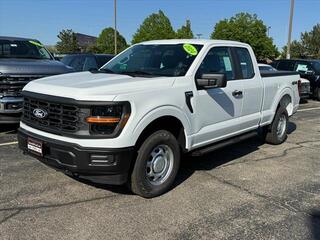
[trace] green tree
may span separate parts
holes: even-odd
[[[291,43],[290,48],[290,52],[291,58],[310,58],[319,59],[320,57],[320,24],[316,24],[310,32],[305,32],[301,33],[300,40],[295,40]],[[281,57],[285,58],[287,53],[287,46],[284,46],[281,55]]]
[[[55,46],[49,45],[45,46],[46,48],[49,52],[55,54],[53,53],[58,53],[58,52]]]
[[[87,46],[85,50],[86,53],[101,53],[100,49],[98,48],[97,44],[92,44],[88,46]]]
[[[295,40],[291,42],[290,48],[290,52],[291,58],[305,58],[307,55],[306,49],[304,47],[299,41]],[[287,52],[287,46],[284,46],[282,51],[281,54],[281,58],[286,58]]]
[[[154,13],[148,16],[143,22],[140,26],[136,33],[133,36],[132,44],[133,43],[138,43],[144,41],[160,39],[171,39],[175,38],[175,32],[173,29],[169,19],[160,9],[158,13]]]
[[[279,53],[276,47],[273,43],[273,39],[267,36],[267,27],[262,20],[258,19],[256,14],[252,15],[248,13],[239,13],[229,19],[222,20],[215,25],[213,33],[211,34],[211,38],[214,39],[232,40],[239,41],[250,44],[252,47],[258,59],[262,59],[269,58],[273,59],[277,57]]]
[[[185,25],[184,25],[179,29],[177,30],[176,34],[176,38],[181,39],[190,39],[194,38],[194,36],[191,28],[191,24],[190,20],[187,20]]]
[[[56,47],[56,48],[59,53],[66,54],[74,53],[79,51],[79,48],[77,40],[76,35],[71,29],[67,29],[67,30],[61,30],[57,37],[61,40],[57,42]]]
[[[114,52],[114,28],[109,27],[104,29],[103,29],[99,36],[97,40],[97,48],[92,48],[90,49],[95,49],[95,51],[99,51],[100,53],[104,53],[113,54]],[[124,37],[117,31],[117,51],[118,53],[122,51],[127,48],[127,43]]]
[[[301,34],[301,43],[305,50],[307,56],[313,58],[320,58],[320,23],[317,23],[310,32],[305,32]]]

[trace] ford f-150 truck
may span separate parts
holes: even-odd
[[[13,37],[6,37],[0,36],[0,123],[19,123],[21,117],[23,97],[20,95],[23,88],[29,81],[40,78],[57,74],[73,72],[72,68],[67,66],[60,62],[54,60],[52,56],[38,40]]]
[[[259,72],[255,56],[250,46],[239,42],[212,40],[160,40],[140,43],[132,46],[114,58],[97,71],[75,73],[49,77],[30,82],[23,90],[24,101],[23,114],[18,134],[19,146],[24,152],[39,159],[43,163],[77,177],[108,184],[127,184],[135,194],[148,198],[158,196],[170,189],[177,174],[182,154],[186,153],[201,155],[232,143],[249,138],[258,132],[263,132],[267,142],[273,144],[280,144],[286,140],[287,136],[288,117],[295,113],[299,105],[298,83],[300,76],[295,72]]]

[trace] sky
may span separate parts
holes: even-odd
[[[161,9],[169,18],[175,30],[185,23],[186,19],[190,19],[194,34],[202,33],[202,38],[209,38],[213,30],[214,26],[218,21],[232,16],[240,12],[247,12],[257,14],[259,18],[263,20],[266,25],[271,27],[270,32],[270,36],[274,39],[274,43],[281,49],[287,43],[289,19],[290,0],[117,0],[117,6],[118,12],[117,24],[119,32],[126,38],[127,42],[131,42],[132,36],[143,21],[147,16]],[[14,36],[34,38],[39,40],[46,45],[53,45],[58,41],[57,34],[63,29],[72,29],[73,31],[95,36],[98,36],[103,28],[113,26],[113,0],[0,0],[0,35],[5,36]],[[293,24],[293,39],[299,39],[301,32],[310,31],[315,24],[320,23],[320,0],[295,0],[295,8]]]

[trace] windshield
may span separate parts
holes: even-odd
[[[52,59],[49,53],[44,47],[41,43],[35,41],[21,40],[15,40],[11,41],[7,40],[0,40],[0,58],[17,58],[38,59]]]
[[[145,45],[141,44],[133,46],[114,58],[102,67],[102,70],[119,74],[139,75],[150,76],[184,76],[202,48],[202,45],[182,44],[171,44]]]
[[[313,62],[311,63],[317,75],[318,73],[320,76],[320,62]]]

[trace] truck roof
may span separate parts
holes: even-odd
[[[0,36],[0,40],[16,41],[31,41],[29,40],[34,41],[38,41],[38,40],[30,38],[15,37],[5,36]]]
[[[235,45],[239,45],[248,47],[249,46],[248,44],[236,41],[222,40],[201,39],[169,39],[167,40],[154,40],[142,42],[139,44],[181,44],[185,43],[196,44],[207,45],[216,44]]]

